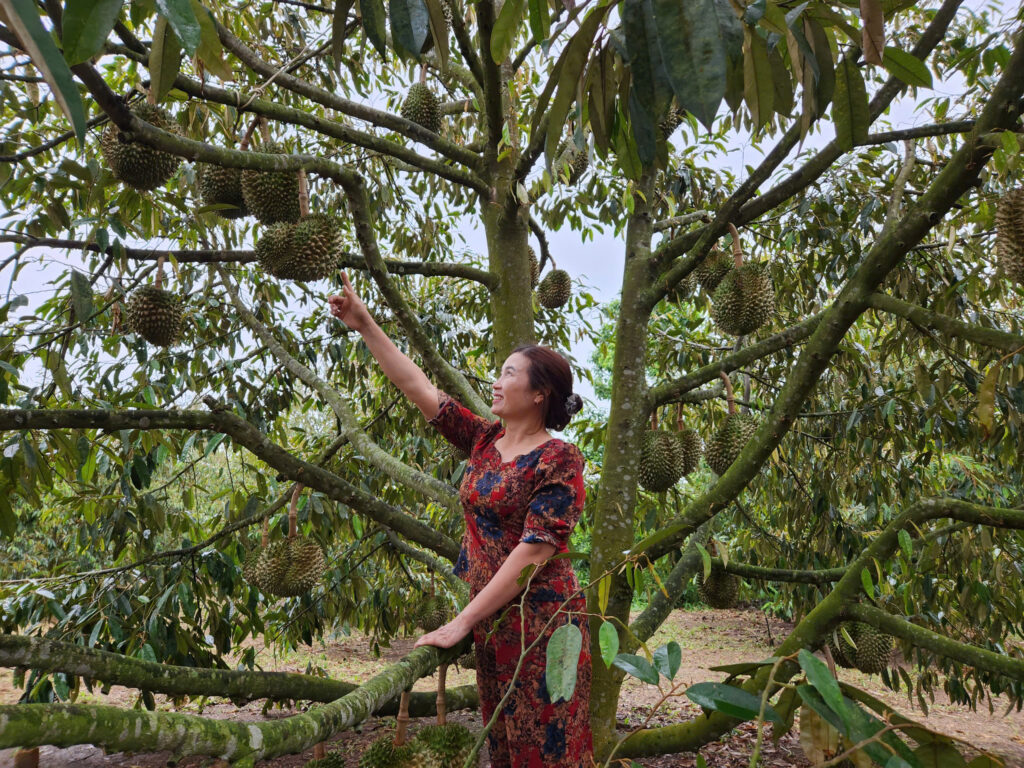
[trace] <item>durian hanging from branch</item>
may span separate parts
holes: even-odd
[[[207,206],[225,206],[213,211],[224,219],[236,219],[251,215],[245,203],[241,182],[242,168],[229,168],[207,163],[200,163],[197,168],[197,182],[202,202]],[[247,151],[252,132],[260,120],[257,116],[252,122],[239,144],[239,150]]]
[[[567,272],[558,268],[552,256],[552,268],[540,282],[537,288],[536,294],[538,302],[543,306],[550,309],[557,309],[567,304],[571,295],[571,277]]]
[[[181,163],[179,156],[153,148],[140,142],[127,140],[119,127],[112,122],[106,126],[100,138],[100,146],[105,161],[115,178],[138,191],[149,191],[163,184],[171,178]],[[180,136],[181,130],[174,118],[165,110],[156,105],[156,92],[152,87],[147,94],[147,101],[130,108],[132,115],[160,129]]]
[[[737,412],[734,397],[734,391],[728,375],[723,372],[720,375],[724,382],[727,400],[728,414],[720,429],[707,443],[705,455],[709,468],[718,475],[723,475],[733,463],[756,430],[758,425],[757,418],[753,414]]]
[[[775,298],[773,286],[765,264],[743,263],[743,253],[738,231],[731,223],[729,228],[733,238],[732,244],[734,263],[733,268],[724,274],[714,291],[712,298],[711,317],[720,330],[731,335],[742,336],[755,331],[771,319],[775,310]]]
[[[651,413],[651,427],[642,436],[641,449],[638,464],[638,481],[643,488],[649,491],[659,493],[668,490],[678,481],[682,474],[683,460],[680,442],[674,433],[659,429],[656,413]]]
[[[300,483],[295,485],[289,510],[289,533],[286,539],[267,545],[268,531],[264,529],[263,547],[254,562],[247,561],[243,568],[243,578],[266,594],[282,597],[298,596],[309,592],[321,579],[326,569],[326,560],[322,549],[316,541],[310,538],[297,535],[297,503],[303,487]]]
[[[1024,284],[1024,188],[1018,188],[1009,192],[999,200],[995,217],[996,231],[996,252],[1000,269],[1007,279],[1020,284]]]
[[[422,727],[417,733],[413,741],[427,756],[426,766],[464,766],[471,755],[475,741],[473,734],[463,724],[447,722],[447,711],[445,691],[447,664],[441,664],[438,669],[437,704],[437,724]]]
[[[183,326],[183,310],[181,302],[173,293],[162,288],[164,256],[158,257],[155,283],[151,286],[142,286],[135,290],[125,304],[125,312],[126,326],[128,330],[141,336],[151,344],[167,347],[173,345],[178,339]]]
[[[426,84],[426,65],[422,64],[420,70],[419,82],[412,85],[402,106],[400,112],[402,117],[421,126],[434,133],[439,134],[441,130],[441,117],[440,104],[436,96]]]
[[[241,187],[244,204],[261,223],[270,225],[281,222],[295,223],[300,217],[298,174],[294,171],[265,171],[253,169],[243,169],[241,173]],[[259,124],[262,139],[261,152],[267,154],[287,154],[285,147],[272,141],[265,118],[260,117]]]
[[[685,427],[683,421],[683,409],[681,404],[677,404],[676,438],[679,446],[678,465],[678,473],[681,478],[693,472],[698,466],[703,449],[703,442],[698,432],[694,429]]]

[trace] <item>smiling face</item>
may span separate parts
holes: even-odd
[[[543,413],[544,392],[531,388],[529,378],[530,360],[522,353],[513,353],[504,362],[498,379],[492,386],[493,401],[492,406],[492,413],[506,421],[539,420]]]

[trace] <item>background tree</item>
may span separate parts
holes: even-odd
[[[888,4],[671,2],[562,4],[419,1],[257,5],[3,0],[6,230],[13,280],[38,247],[69,249],[80,261],[53,271],[52,296],[26,316],[20,295],[4,306],[0,427],[6,431],[0,525],[12,540],[32,531],[59,546],[5,587],[6,664],[38,670],[26,681],[28,700],[65,699],[83,677],[187,696],[234,684],[240,698],[292,695],[272,678],[146,666],[224,667],[223,656],[251,635],[295,644],[345,621],[384,641],[408,624],[427,570],[449,576],[461,532],[456,459],[438,459],[439,440],[323,307],[344,266],[393,336],[418,358],[440,386],[482,415],[492,367],[517,343],[535,339],[563,348],[591,328],[586,293],[565,298],[545,232],[568,225],[586,236],[606,225],[622,236],[626,267],[608,346],[610,411],[579,425],[580,440],[595,462],[585,525],[595,663],[591,713],[599,755],[611,751],[623,667],[604,665],[600,645],[606,620],[625,654],[651,637],[701,564],[711,526],[726,571],[776,583],[799,624],[775,651],[780,658],[845,638],[838,622],[854,618],[899,637],[923,673],[914,684],[922,695],[940,681],[958,701],[1001,692],[1020,702],[1021,663],[1005,646],[1019,631],[1021,349],[1018,215],[1004,215],[999,271],[992,253],[995,199],[1018,179],[1024,65],[1019,21],[963,12],[955,0],[927,9]],[[7,709],[0,745],[96,741],[87,717],[104,717],[104,746],[224,755],[239,763],[303,748],[364,717],[439,662],[435,649],[422,649],[357,692],[323,689],[329,707],[260,728],[259,744],[232,724],[48,704]],[[719,477],[702,470],[683,492],[678,514],[636,486],[648,424],[675,425],[677,413],[708,442],[726,417],[724,396],[731,388],[758,425]],[[309,488],[296,527],[328,548],[327,576],[310,596],[271,603],[239,577],[265,519],[271,543],[287,536],[285,506],[296,481]],[[617,757],[693,750],[736,725],[738,712],[711,707],[705,717],[630,735]],[[211,167],[279,173],[257,226],[233,205],[197,193]],[[730,295],[709,290],[719,240],[735,285],[734,245],[773,311],[751,329],[726,315]],[[153,278],[187,303],[176,346],[154,346],[137,329],[135,293]],[[959,100],[917,94],[916,105],[934,122],[895,132],[876,127],[899,95],[927,88],[937,74],[963,84]],[[741,134],[765,152],[740,178],[720,170],[717,153]],[[127,185],[110,168],[152,150],[175,174]],[[268,220],[301,216],[314,233],[298,248],[307,261],[281,261],[271,244],[292,231]],[[800,668],[793,662],[747,670],[742,688],[769,697]],[[629,621],[638,571],[654,563],[668,576],[638,617]],[[487,234],[484,258],[461,250],[459,228],[475,221]],[[533,301],[530,237],[544,282]],[[18,634],[48,634],[80,649],[29,641]],[[449,577],[446,596],[464,600],[463,585]],[[142,105],[168,107],[170,123]]]

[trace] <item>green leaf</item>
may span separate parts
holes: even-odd
[[[529,10],[529,22],[531,31],[536,41],[541,41],[547,39],[550,26],[550,11],[546,0],[529,0],[528,6]]]
[[[704,546],[699,542],[695,542],[695,545],[702,558],[703,566],[703,580],[709,579],[712,565],[712,559],[710,554]]]
[[[62,26],[63,36],[62,42],[65,60],[72,65],[84,62],[99,52],[114,26],[122,6],[123,0],[67,0],[64,10]]]
[[[392,35],[396,48],[415,58],[419,57],[429,32],[429,15],[424,0],[389,0],[389,7]]]
[[[898,534],[898,538],[900,546],[904,554],[908,559],[911,558],[913,550],[912,542],[909,534],[905,529],[901,529]]]
[[[88,278],[84,273],[73,269],[71,276],[71,290],[72,304],[75,320],[80,323],[84,323],[93,314],[93,297],[92,288]]]
[[[843,696],[838,683],[824,663],[805,649],[800,649],[798,656],[799,664],[804,671],[808,681],[818,692],[826,703],[846,722],[847,716],[846,709]]]
[[[49,85],[58,105],[71,122],[80,147],[84,145],[86,122],[84,106],[68,65],[49,32],[42,25],[36,5],[30,0],[0,0],[0,6],[7,23],[25,48],[34,65],[41,73]]]
[[[742,720],[750,720],[758,717],[761,705],[760,698],[742,689],[722,683],[704,682],[693,685],[685,691],[686,697],[703,708],[719,711]],[[769,704],[765,706],[765,719],[774,723],[783,722],[779,715]]]
[[[157,8],[161,15],[166,17],[186,52],[190,55],[194,55],[200,43],[201,37],[201,27],[193,11],[191,0],[156,0]]]
[[[568,701],[572,695],[576,684],[578,663],[582,647],[582,632],[575,624],[567,623],[556,628],[552,633],[547,645],[545,674],[547,689],[552,703],[562,700]]]
[[[494,62],[500,64],[507,59],[512,49],[521,26],[526,8],[526,0],[505,0],[495,21],[491,36],[490,52]]]
[[[383,58],[387,58],[386,29],[386,15],[383,0],[356,0],[364,32],[371,43]]]
[[[340,0],[336,3],[332,19],[332,45],[331,49],[335,70],[340,72],[341,64],[344,57],[344,44],[349,12],[354,4],[355,0]]]
[[[843,58],[836,71],[836,82],[834,94],[832,115],[835,126],[838,146],[845,151],[850,151],[856,146],[866,142],[870,123],[870,115],[868,98],[864,81],[856,64],[847,58]]]
[[[897,48],[889,46],[885,48],[884,55],[882,62],[884,68],[892,75],[912,86],[932,88],[932,83],[931,73],[923,62],[912,54],[903,51]]]
[[[725,93],[727,57],[714,0],[689,0],[683,3],[676,0],[653,0],[653,10],[658,44],[668,77],[680,106],[690,112],[709,130]]]
[[[659,675],[656,669],[645,658],[631,654],[618,654],[613,661],[614,665],[631,675],[643,681],[653,685],[657,685],[659,681]]]
[[[196,0],[191,0],[193,9],[201,29],[201,37],[196,54],[203,64],[206,70],[223,81],[234,80],[232,71],[223,58],[223,49],[212,14],[209,10]]]
[[[881,64],[883,60],[883,50],[885,41],[884,26],[884,13],[880,0],[860,0],[860,13],[863,27],[862,34],[862,48],[865,61],[870,64]]]
[[[967,763],[961,754],[950,744],[939,741],[935,741],[919,747],[912,753],[920,762],[922,768],[967,768]]]
[[[976,411],[979,426],[983,435],[987,437],[992,433],[994,426],[995,402],[995,392],[999,380],[1000,366],[996,364],[990,367],[978,391],[978,403]]]
[[[444,0],[425,0],[429,18],[430,35],[435,44],[438,57],[442,69],[447,69],[450,56],[449,39],[450,30],[445,13]]]
[[[986,755],[980,755],[972,760],[968,765],[967,768],[1005,768],[1003,762],[997,762]]]
[[[163,17],[159,17],[155,25],[149,61],[151,88],[155,89],[155,98],[159,101],[169,92],[179,71],[181,46],[167,19]]]
[[[656,668],[660,673],[670,681],[672,681],[680,666],[681,662],[681,649],[678,643],[674,641],[671,641],[660,647],[653,654],[653,661]]]
[[[864,588],[865,592],[869,597],[874,598],[875,594],[874,584],[869,571],[867,568],[863,568],[860,575],[863,588]]]
[[[762,661],[754,662],[741,662],[723,665],[719,665],[707,668],[711,671],[719,671],[724,672],[731,676],[740,675],[748,675],[765,666],[771,666],[777,661],[777,657],[771,657]]]
[[[744,98],[750,111],[755,128],[759,128],[769,121],[773,113],[774,90],[773,73],[765,40],[750,27],[746,27],[743,46],[744,84]]]
[[[598,635],[599,645],[601,656],[607,668],[610,668],[618,652],[619,646],[619,641],[618,634],[612,622],[605,620],[600,626]]]

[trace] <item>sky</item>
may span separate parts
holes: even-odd
[[[621,286],[625,244],[607,228],[605,234],[597,233],[585,243],[579,233],[566,229],[546,233],[559,266],[583,283],[600,303],[617,298]],[[43,259],[26,265],[12,286],[10,271],[0,274],[0,289],[6,294],[24,294],[29,300],[29,308],[18,313],[29,311],[50,293],[47,283],[53,274],[53,261],[80,264],[80,256],[57,251],[30,251],[32,259]],[[913,108],[924,97],[930,95],[956,95],[962,88],[961,82],[936,80],[932,94],[920,88],[917,98],[905,97],[895,102],[889,115],[872,130],[903,128],[930,122],[928,115]],[[764,153],[754,146],[749,135],[733,134],[720,161],[721,167],[731,169],[740,179],[745,176],[744,167],[758,164]],[[476,221],[466,218],[459,232],[469,248],[480,254],[486,253],[486,243],[483,230]],[[835,135],[828,118],[822,120],[803,145],[803,151],[811,151],[827,143]],[[961,13],[991,7],[999,8],[1003,19],[1008,21],[1015,9],[1015,0],[992,2],[967,0]],[[589,341],[585,339],[574,344],[569,351],[579,363],[587,364],[593,349]],[[601,410],[608,406],[598,399],[586,380],[577,380],[576,391]],[[12,246],[0,243],[0,262],[12,253]],[[161,243],[150,241],[147,246],[175,248],[175,242]],[[683,139],[685,129],[680,129],[673,138],[678,142]],[[951,112],[949,119],[957,119],[959,115]],[[536,249],[536,243],[531,233],[531,242]],[[420,146],[419,151],[430,153]],[[771,185],[770,180],[762,189]]]

